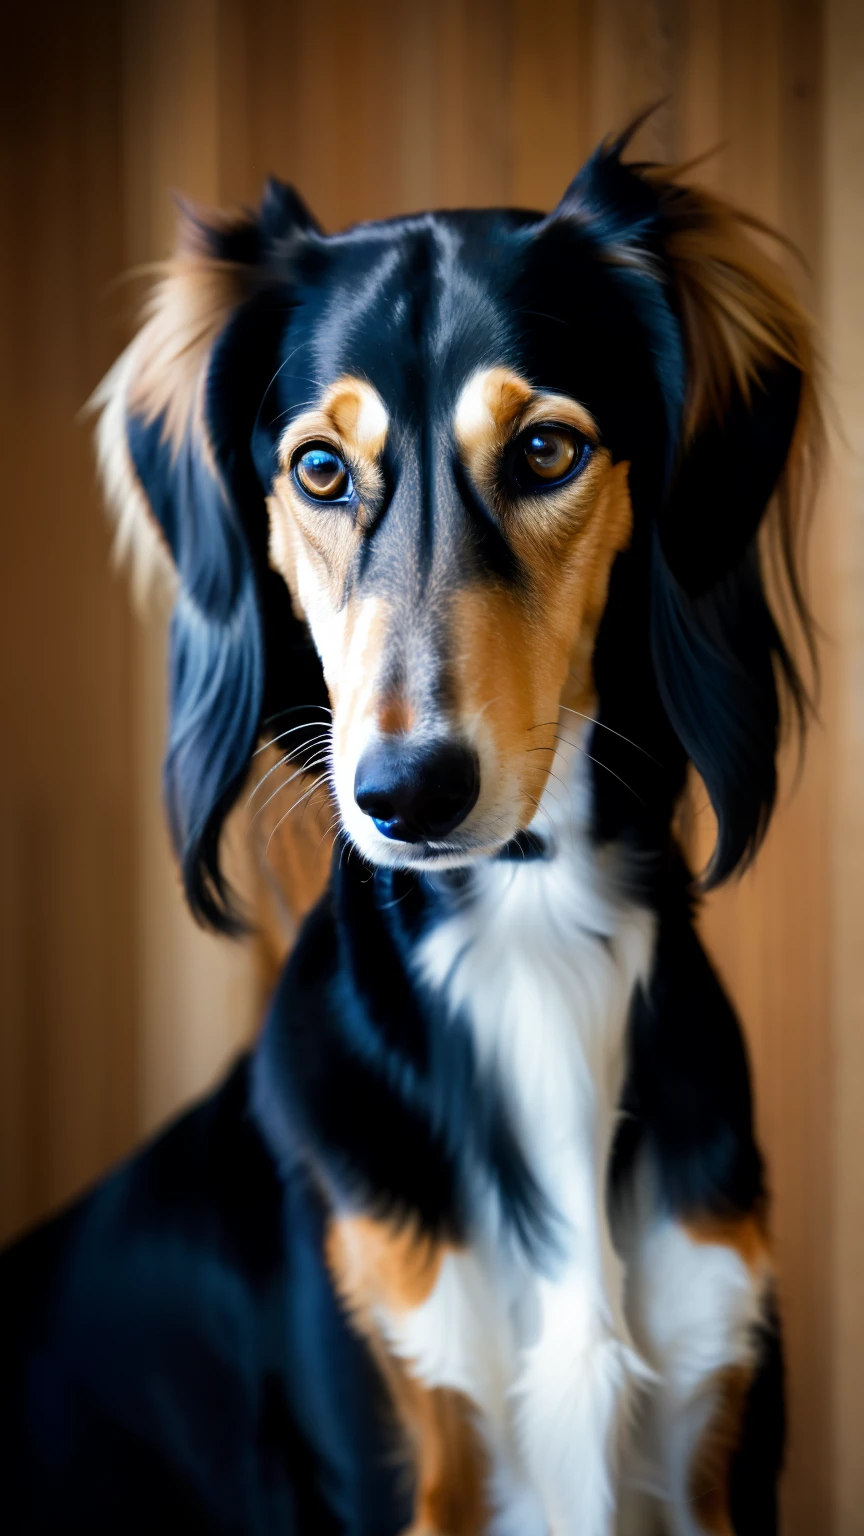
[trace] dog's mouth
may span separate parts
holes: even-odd
[[[549,839],[530,829],[521,829],[506,840],[476,842],[454,838],[449,840],[432,840],[395,845],[392,841],[374,851],[361,844],[360,851],[369,862],[424,873],[444,872],[470,868],[489,861],[522,863],[551,858],[553,850]]]
[[[467,864],[490,858],[500,861],[519,860],[523,861],[549,857],[551,850],[549,841],[530,829],[519,831],[505,842],[496,846],[465,847],[430,844],[426,853],[430,860],[439,856],[457,858]]]
[[[544,838],[530,829],[526,829],[519,832],[505,844],[495,857],[502,862],[510,860],[528,862],[533,860],[550,858],[552,851],[552,846],[548,838]]]

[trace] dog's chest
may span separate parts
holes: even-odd
[[[649,967],[654,922],[646,912],[617,903],[604,893],[587,842],[573,838],[552,860],[488,867],[471,900],[428,935],[422,954],[423,971],[452,1015],[470,1030],[481,1077],[499,1093],[529,1169],[562,1228],[578,1229],[596,1220],[595,1191],[587,1187],[586,1170],[606,1175],[598,1165],[617,1107],[624,1066],[626,1021],[634,988]],[[477,1220],[484,1229],[484,1211]]]
[[[428,936],[422,956],[424,974],[472,1034],[480,1071],[501,1095],[523,1156],[552,1216],[554,1242],[544,1254],[528,1254],[507,1229],[495,1191],[478,1178],[470,1242],[445,1257],[435,1289],[423,1304],[388,1328],[391,1341],[429,1386],[457,1387],[478,1406],[492,1457],[504,1530],[546,1530],[539,1508],[535,1519],[522,1502],[546,1481],[541,1467],[547,1446],[572,1436],[590,1406],[580,1398],[580,1382],[618,1378],[632,1347],[622,1309],[622,1271],[609,1234],[605,1197],[608,1164],[624,1069],[626,1023],[633,989],[649,969],[654,923],[647,913],[617,905],[603,894],[587,845],[575,844],[551,861],[489,867],[475,896]],[[605,1463],[603,1446],[596,1446],[595,1461]]]

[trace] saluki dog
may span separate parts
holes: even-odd
[[[186,896],[200,922],[234,932],[244,920],[220,859],[220,832],[266,745],[280,750],[266,793],[323,763],[338,829],[328,890],[306,919],[277,987],[259,1043],[220,1090],[72,1209],[12,1249],[2,1270],[9,1344],[4,1479],[19,1530],[241,1532],[438,1536],[771,1536],[783,1439],[782,1369],[765,1189],[741,1027],[694,929],[695,880],[675,829],[691,764],[717,814],[716,847],[700,886],[717,886],[754,857],[773,809],[781,718],[807,716],[808,692],[766,597],[769,551],[785,609],[809,639],[797,558],[817,421],[809,324],[754,222],[664,167],[625,161],[626,136],[602,144],[549,215],[504,209],[411,215],[325,235],[292,189],[271,181],[256,215],[184,215],[178,252],[154,289],[144,326],[101,387],[100,458],[122,545],[141,569],[168,561],[174,585],[165,802]]]

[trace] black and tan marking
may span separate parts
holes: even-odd
[[[425,1302],[434,1289],[447,1248],[412,1223],[397,1225],[362,1215],[349,1215],[333,1220],[327,1237],[327,1258],[339,1296],[369,1343],[390,1393],[413,1472],[415,1488],[414,1518],[408,1536],[484,1536],[491,1513],[487,1491],[488,1457],[476,1423],[474,1407],[463,1394],[453,1389],[425,1386],[410,1364],[389,1349],[381,1325],[382,1313],[393,1319]]]
[[[404,470],[388,438],[392,413],[370,383],[345,374],[325,391],[318,405],[297,415],[279,442],[280,467],[270,500],[270,560],[291,589],[295,609],[309,625],[324,667],[334,711],[333,746],[342,815],[362,849],[380,852],[384,841],[353,807],[352,788],[360,756],[379,738],[395,737],[408,752],[450,739],[470,744],[479,759],[480,793],[459,841],[462,848],[495,848],[532,820],[552,762],[559,703],[587,714],[593,702],[591,658],[614,558],[629,542],[632,520],[625,464],[613,465],[590,412],[569,396],[538,390],[512,369],[501,366],[477,371],[464,383],[431,445],[427,539],[422,562],[417,555],[421,519],[415,506],[413,546],[404,550],[406,513],[398,485]],[[305,493],[297,468],[310,444],[329,447],[351,477],[353,497],[331,503]],[[560,449],[564,477],[535,471],[530,488],[521,483],[511,457],[547,440]],[[485,518],[494,556],[484,561],[472,524]]]

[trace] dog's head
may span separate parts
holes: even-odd
[[[191,906],[204,920],[226,926],[230,910],[217,856],[220,827],[243,782],[266,720],[287,734],[326,703],[332,711],[331,778],[344,829],[373,862],[434,869],[498,852],[532,822],[553,764],[559,711],[595,719],[596,830],[651,843],[667,823],[689,757],[703,775],[718,815],[717,880],[748,858],[763,831],[774,799],[779,667],[800,701],[800,683],[765,602],[755,538],[766,507],[794,459],[810,365],[808,327],[781,278],[728,208],[657,169],[623,165],[620,140],[596,153],[550,216],[499,210],[413,216],[324,236],[292,191],[273,182],[257,216],[230,221],[186,216],[179,253],[155,295],[147,324],[103,386],[102,459],[124,538],[139,545],[156,530],[179,577],[172,631],[167,803]],[[781,523],[794,594],[790,517]]]

